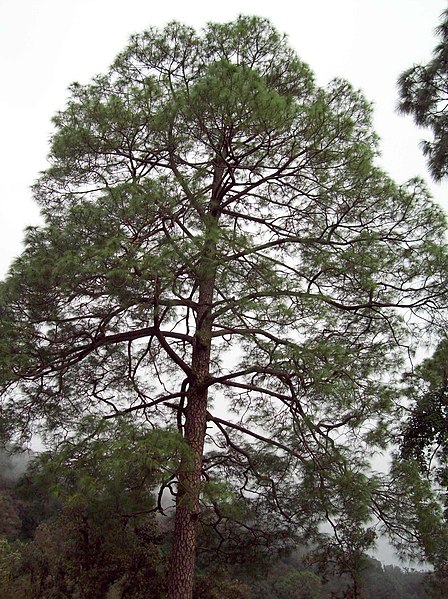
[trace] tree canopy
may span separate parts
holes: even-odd
[[[236,518],[226,489],[236,489],[253,513],[254,528],[240,523],[239,532],[271,540],[283,525],[302,537],[313,535],[324,518],[345,536],[344,512],[361,529],[385,496],[381,478],[366,476],[368,454],[384,444],[405,349],[411,349],[420,317],[434,319],[445,299],[445,219],[419,179],[398,186],[374,164],[378,144],[371,125],[371,106],[345,80],[334,80],[325,88],[317,87],[311,72],[265,18],[241,17],[232,23],[208,25],[201,34],[177,23],[135,35],[110,68],[87,85],[72,84],[66,107],[55,116],[48,168],[33,188],[46,223],[27,231],[25,249],[0,287],[0,383],[2,387],[2,433],[28,435],[37,430],[48,440],[64,438],[86,414],[110,419],[125,415],[146,420],[151,426],[176,430],[180,436],[177,467],[161,484],[159,510],[164,511],[163,490],[172,490],[176,498],[176,516],[168,597],[191,598],[198,524],[210,525],[218,536],[217,551],[229,543],[228,521]]]
[[[399,110],[404,113],[412,115],[417,125],[430,129],[434,140],[422,142],[423,152],[427,159],[430,172],[435,180],[440,180],[448,175],[448,118],[446,113],[448,98],[447,88],[448,78],[448,9],[441,14],[441,22],[436,31],[440,40],[434,50],[432,59],[425,65],[416,65],[401,74],[398,82],[400,95]]]

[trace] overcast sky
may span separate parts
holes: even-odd
[[[382,165],[399,183],[417,174],[430,180],[418,144],[424,133],[414,126],[411,118],[398,115],[395,110],[397,100],[396,79],[405,68],[429,59],[435,44],[433,31],[447,3],[442,0],[298,0],[284,1],[225,0],[221,2],[164,0],[0,0],[0,63],[1,83],[0,106],[0,278],[4,275],[13,257],[20,253],[24,226],[38,223],[38,211],[32,200],[30,186],[45,166],[52,115],[64,106],[68,85],[73,81],[87,83],[95,73],[103,72],[126,43],[130,35],[152,25],[161,26],[174,19],[200,28],[208,21],[225,21],[233,19],[240,13],[270,17],[276,28],[289,35],[290,43],[315,72],[319,83],[324,84],[336,76],[346,77],[356,88],[362,89],[375,108],[375,127],[381,138]],[[447,183],[431,187],[434,196],[448,207]]]

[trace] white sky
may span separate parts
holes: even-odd
[[[87,83],[93,75],[104,71],[123,47],[131,34],[151,25],[162,26],[173,18],[199,28],[209,21],[228,21],[243,13],[269,17],[279,31],[289,34],[290,43],[315,72],[319,83],[324,84],[337,75],[345,77],[374,103],[374,126],[381,139],[382,165],[399,183],[417,175],[427,179],[435,199],[448,209],[448,183],[436,185],[431,182],[418,144],[425,132],[415,127],[411,118],[396,114],[397,93],[396,82],[400,73],[414,64],[428,62],[436,42],[433,32],[447,4],[445,0],[245,0],[208,1],[148,0],[0,0],[0,133],[0,279],[4,276],[13,257],[20,253],[23,227],[39,222],[38,211],[32,200],[30,186],[45,167],[52,114],[64,107],[68,85],[73,81]],[[392,562],[392,554],[385,556],[383,549],[381,558]]]
[[[104,71],[126,43],[131,33],[140,31],[150,25],[162,26],[168,21],[176,19],[199,28],[207,22],[231,20],[242,13],[269,17],[279,30],[288,34],[291,44],[316,73],[319,83],[324,84],[337,75],[345,77],[357,88],[361,88],[375,107],[375,128],[380,135],[383,167],[400,183],[417,174],[430,181],[418,143],[425,133],[415,127],[411,118],[398,115],[395,110],[397,100],[396,79],[401,72],[414,64],[428,61],[435,44],[433,31],[446,4],[444,0],[278,0],[225,0],[221,2],[190,0],[156,0],[0,0],[0,72],[1,76],[0,115],[0,278],[4,275],[13,257],[21,252],[22,231],[26,225],[38,223],[38,211],[32,200],[29,188],[46,164],[52,115],[64,106],[68,84],[75,80],[86,84],[94,74]],[[431,185],[434,196],[448,208],[448,184]]]

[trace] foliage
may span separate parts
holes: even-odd
[[[162,508],[153,490],[171,481],[177,467],[180,454],[189,451],[176,431],[153,429],[141,425],[137,426],[126,418],[116,419],[112,422],[93,419],[89,417],[80,421],[78,428],[59,444],[58,450],[41,453],[31,464],[26,478],[21,480],[20,487],[23,498],[39,495],[41,489],[51,493],[66,505],[76,505],[87,513],[91,510],[97,514],[101,514],[101,519],[118,517],[125,520],[137,514],[150,513]]]
[[[432,599],[444,599],[446,596],[446,591],[448,583],[448,569],[446,564],[441,566],[439,565],[436,571],[429,574],[426,579],[426,587],[428,591],[428,596]]]
[[[407,395],[412,402],[409,415],[402,429],[401,444],[401,454],[406,459],[414,459],[418,462],[423,473],[433,475],[441,487],[448,488],[448,431],[446,425],[448,417],[448,339],[442,339],[432,356],[428,358],[411,374],[406,377],[407,389]]]
[[[368,559],[368,566],[363,573],[363,585],[366,595],[372,599],[397,599],[401,598],[412,599],[427,599],[428,595],[425,589],[425,583],[426,573],[413,570],[402,570],[399,566],[388,565],[384,566],[376,560]]]
[[[12,501],[21,505],[18,516],[23,522],[0,547],[1,595],[6,598],[23,599],[59,597],[104,597],[115,599],[150,597],[161,599],[166,591],[167,555],[172,529],[171,519],[157,517],[155,495],[149,506],[147,490],[157,485],[157,481],[166,476],[171,451],[183,450],[177,435],[166,431],[150,431],[122,418],[106,422],[87,420],[54,451],[35,456],[22,479],[8,489]],[[325,580],[321,566],[317,564],[314,571],[303,561],[309,549],[282,556],[276,550],[275,535],[265,539],[266,546],[254,531],[262,529],[249,517],[246,503],[236,506],[237,491],[228,484],[207,489],[206,493],[228,517],[226,527],[229,537],[222,538],[223,527],[204,527],[200,536],[200,556],[194,590],[194,599],[260,599],[269,598],[347,596],[351,581],[341,570],[327,568]],[[365,597],[372,599],[427,599],[422,587],[423,574],[403,573],[399,568],[383,570],[380,564],[364,556],[360,576]],[[328,563],[343,564],[343,549],[348,552],[344,559],[349,563],[351,547],[330,543],[325,547]],[[128,471],[121,460],[123,450],[133,454],[133,465]],[[17,535],[23,535],[24,523],[30,521],[30,511],[36,526],[26,526],[27,538],[20,544],[16,539]],[[238,550],[236,544],[239,539],[248,545]],[[246,533],[252,539],[252,546],[242,533],[242,524]],[[337,532],[339,536],[343,533],[341,522]],[[58,500],[50,500],[55,493]]]
[[[408,468],[414,468],[416,478],[421,477],[420,488],[432,485],[435,497],[443,508],[444,522],[440,523],[440,517],[428,515],[428,508],[435,502],[429,500],[429,494],[427,490],[425,501],[420,501],[425,507],[424,513],[417,507],[414,514],[421,519],[420,530],[424,532],[420,542],[424,548],[425,556],[435,567],[434,584],[445,584],[446,580],[448,545],[448,433],[447,425],[448,413],[448,341],[444,337],[439,343],[432,356],[424,360],[422,364],[406,377],[407,395],[411,402],[408,416],[401,428],[399,437],[401,458],[409,463]],[[433,513],[439,508],[435,506],[432,509]],[[437,576],[441,579],[436,583]]]
[[[310,72],[265,18],[241,17],[232,23],[208,25],[201,35],[177,23],[135,35],[107,72],[86,85],[72,84],[66,108],[55,116],[49,167],[33,188],[46,222],[27,231],[25,249],[0,287],[0,375],[3,435],[29,437],[37,429],[48,443],[58,444],[85,418],[134,418],[148,423],[148,440],[137,438],[130,448],[111,438],[112,454],[100,465],[104,509],[111,510],[115,480],[121,485],[143,466],[153,475],[166,460],[164,475],[156,480],[161,498],[164,488],[176,488],[176,521],[173,543],[169,598],[191,598],[197,529],[207,524],[222,538],[217,547],[234,549],[242,537],[281,541],[315,536],[327,513],[340,522],[347,507],[357,527],[365,526],[379,482],[367,477],[368,453],[387,442],[386,420],[393,408],[404,351],[415,340],[404,316],[412,314],[412,325],[419,329],[419,315],[434,320],[445,301],[446,250],[442,242],[446,220],[419,179],[398,186],[373,163],[377,150],[369,103],[346,82],[338,79],[319,89]],[[65,475],[74,477],[74,502],[93,497],[96,482],[80,446],[76,472],[69,466]],[[135,464],[133,448],[149,442],[152,448],[144,464]],[[135,512],[133,494],[127,494],[123,512]],[[164,449],[151,458],[157,434]],[[177,427],[179,437],[159,432]],[[237,511],[251,514],[249,520],[238,520]],[[88,445],[99,456],[104,447]],[[145,510],[155,507],[147,494]]]
[[[417,125],[429,128],[433,136],[433,141],[423,141],[422,146],[424,154],[427,158],[430,171],[432,175],[437,181],[448,175],[448,122],[446,112],[448,97],[447,93],[448,71],[448,9],[441,14],[441,22],[436,31],[439,38],[439,42],[434,50],[432,59],[428,64],[413,66],[402,74],[399,79],[399,89],[400,99],[399,108],[401,112],[412,115]]]
[[[301,572],[297,571],[291,573],[276,580],[273,586],[277,594],[278,599],[320,599],[321,581],[319,577],[311,572]]]
[[[246,584],[244,584],[230,576],[221,570],[214,568],[207,571],[203,574],[196,577],[193,595],[194,599],[251,599],[251,588]]]
[[[177,463],[176,452],[182,451],[182,441],[176,432],[148,430],[121,419],[110,422],[97,422],[88,417],[59,447],[57,452],[46,452],[36,457],[15,490],[28,504],[35,496],[39,497],[38,506],[45,505],[44,496],[57,495],[59,508],[48,516],[45,510],[32,538],[21,551],[19,566],[12,588],[25,588],[24,595],[30,597],[72,597],[93,598],[114,593],[122,596],[162,598],[165,591],[164,549],[155,516],[158,501],[153,492],[157,482],[171,473],[171,464]],[[33,513],[37,507],[31,503]]]
[[[3,484],[0,487],[0,537],[10,538],[14,538],[17,534],[20,528],[20,502],[16,499],[10,489]]]
[[[71,507],[63,510],[57,515],[37,528],[34,539],[24,546],[15,576],[11,584],[12,588],[24,588],[26,598],[75,597],[86,598],[107,597],[109,592],[120,592],[119,597],[131,596],[137,598],[149,596],[162,599],[164,592],[164,564],[158,543],[159,539],[152,520],[124,527],[120,521],[107,520],[107,526],[101,526],[98,519],[89,518],[82,511]]]
[[[16,568],[20,561],[20,547],[15,543],[0,535],[0,588],[1,596],[7,599],[12,599],[19,596],[18,594],[14,594],[11,592],[12,582]],[[14,591],[15,593],[18,589],[16,587]]]

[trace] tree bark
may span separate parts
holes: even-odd
[[[208,389],[206,385],[209,372],[211,341],[211,326],[210,309],[213,287],[208,286],[203,290],[198,315],[199,326],[195,338],[192,359],[192,378],[187,395],[184,435],[190,449],[189,454],[184,456],[180,465],[176,503],[176,514],[168,597],[170,599],[190,599],[192,596],[196,550],[197,523],[200,510],[200,496],[202,461],[207,419],[207,411]]]
[[[197,540],[197,528],[200,511],[200,498],[202,465],[207,419],[208,381],[210,372],[211,338],[213,318],[212,313],[212,305],[216,275],[216,238],[212,230],[218,226],[219,214],[219,202],[218,198],[223,171],[223,166],[216,167],[210,209],[208,215],[201,263],[198,270],[199,291],[196,330],[193,343],[191,377],[189,384],[185,414],[184,436],[189,446],[190,452],[182,458],[179,469],[174,534],[168,590],[168,599],[192,599]]]

